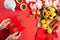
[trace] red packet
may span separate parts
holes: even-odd
[[[48,34],[44,34],[44,29],[40,28],[38,28],[36,35],[36,40],[45,40],[45,39],[47,35]]]
[[[21,25],[21,21],[18,21],[17,16],[16,16],[12,18],[11,21],[11,22],[8,26],[8,28],[10,31],[12,33],[17,31],[20,32],[24,29],[23,25]]]

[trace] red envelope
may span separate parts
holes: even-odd
[[[57,33],[48,34],[44,32],[44,29],[40,28],[38,28],[36,35],[36,40],[56,40],[54,39],[58,37],[57,34]]]
[[[9,29],[11,33],[16,32],[16,31],[21,32],[25,27],[24,28],[22,24],[21,26],[21,21],[18,21],[17,16],[16,16],[11,19],[11,23],[8,25],[8,29]]]

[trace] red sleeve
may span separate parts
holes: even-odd
[[[0,40],[4,40],[8,37],[10,33],[8,29],[2,29],[4,30],[0,30]]]

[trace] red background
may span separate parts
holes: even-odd
[[[15,15],[20,15],[23,19],[26,22],[27,26],[26,26],[26,29],[25,29],[22,31],[22,36],[19,38],[19,40],[35,40],[35,34],[36,34],[37,28],[39,28],[36,25],[37,24],[37,21],[33,15],[32,17],[28,17],[29,14],[30,14],[30,10],[29,7],[27,6],[27,9],[23,11],[22,11],[18,8],[18,5],[17,8],[15,12],[12,12],[11,10],[8,10],[4,7],[4,0],[0,0],[0,23],[3,20],[7,18],[11,18],[14,17]],[[4,40],[4,39],[2,39],[4,35],[5,37],[8,36],[9,32],[7,29],[5,29],[0,31],[0,40]],[[58,35],[59,36],[57,40],[60,40],[60,32],[58,33]],[[5,35],[7,35],[5,36]]]

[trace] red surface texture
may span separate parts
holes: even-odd
[[[19,4],[17,4],[17,6],[15,10],[17,11],[14,12],[10,10],[7,10],[4,6],[4,0],[0,0],[0,22],[3,20],[8,18],[12,18],[17,15],[21,15],[19,16],[23,19],[21,21],[26,24],[25,27],[25,28],[22,32],[21,30],[22,34],[20,38],[17,40],[35,40],[36,30],[37,32],[38,28],[36,25],[37,25],[37,19],[36,21],[35,16],[28,17],[28,15],[29,15],[31,10],[30,9],[28,5],[27,8],[27,9],[23,11],[21,9],[20,11]],[[0,40],[5,40],[6,38],[6,36],[7,38],[10,33],[9,30],[5,29],[4,30],[0,30]],[[58,39],[56,40],[60,40],[60,31],[58,34]],[[41,37],[45,38],[46,37],[42,35]],[[37,39],[40,40],[38,39],[43,40],[45,40],[41,38]],[[42,31],[41,29],[41,33],[44,33]],[[39,34],[39,36],[40,36],[40,35]],[[48,36],[47,35],[47,37],[48,37]]]

